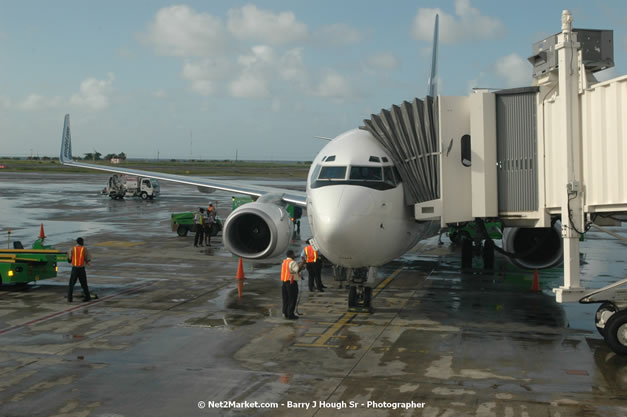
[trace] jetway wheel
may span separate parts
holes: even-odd
[[[471,237],[466,233],[462,231],[461,242],[461,265],[462,269],[472,269],[473,251],[473,241]]]
[[[494,268],[495,255],[494,242],[490,239],[486,239],[483,246],[482,257],[483,257],[484,267],[485,270],[493,270]]]
[[[605,330],[607,327],[607,323],[611,316],[618,311],[618,310],[614,304],[610,302],[603,302],[599,307],[596,312],[595,317],[595,325],[598,331],[601,336],[605,337]]]
[[[615,353],[622,355],[627,355],[627,309],[614,314],[609,318],[605,328],[605,341]]]

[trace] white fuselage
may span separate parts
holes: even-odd
[[[307,213],[315,244],[324,256],[335,264],[352,268],[379,266],[399,257],[433,229],[433,224],[417,223],[414,219],[412,206],[406,205],[402,183],[388,153],[368,131],[355,129],[338,136],[324,147],[313,162],[307,179]]]

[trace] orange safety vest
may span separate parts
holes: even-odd
[[[291,281],[289,282],[294,282],[294,274],[290,272],[289,265],[293,260],[292,258],[287,258],[283,261],[281,269],[281,281],[284,282]]]
[[[310,245],[309,244],[306,248],[305,246],[306,262],[309,263],[315,263],[317,260],[318,254],[316,250]]]
[[[72,258],[72,266],[77,267],[84,267],[85,255],[84,257],[85,249],[83,246],[78,245],[73,247]]]

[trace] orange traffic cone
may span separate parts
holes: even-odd
[[[531,289],[531,291],[535,292],[539,292],[540,291],[539,282],[539,274],[537,268],[534,272],[532,284]]]
[[[40,230],[39,238],[42,239],[46,237],[44,232],[44,228],[43,223],[41,223]]]
[[[238,263],[238,267],[237,272],[235,277],[238,281],[237,285],[238,291],[238,297],[240,301],[242,299],[243,291],[243,285],[245,277],[244,273],[243,264],[243,263],[241,256]]]

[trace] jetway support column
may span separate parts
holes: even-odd
[[[559,67],[559,106],[561,115],[560,120],[560,142],[565,147],[564,151],[563,168],[566,174],[562,177],[565,181],[561,202],[561,211],[564,265],[564,285],[554,290],[557,302],[569,302],[578,300],[584,295],[584,290],[580,284],[580,261],[579,257],[580,247],[580,234],[584,228],[582,170],[582,134],[579,122],[580,118],[579,97],[578,88],[579,84],[580,70],[578,55],[579,44],[576,40],[576,36],[572,31],[572,14],[565,9],[562,14],[562,31],[558,36],[557,48]]]

